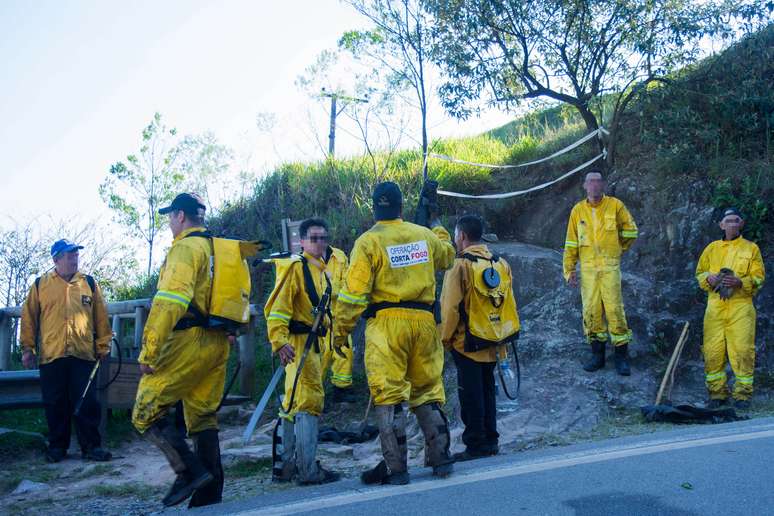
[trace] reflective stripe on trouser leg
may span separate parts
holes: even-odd
[[[303,482],[314,482],[318,480],[321,475],[320,469],[317,467],[316,456],[318,437],[318,417],[314,415],[304,412],[297,412],[295,416],[296,462],[299,478]]]
[[[708,306],[704,319],[703,330],[703,342],[702,351],[704,358],[705,379],[710,398],[715,399],[728,399],[728,393],[726,373],[726,341],[725,324],[722,318],[722,314],[713,313],[712,307]]]
[[[395,405],[376,405],[374,409],[379,429],[380,442],[383,458],[388,470],[389,474],[398,473],[407,471],[406,415],[406,413],[401,404]]]
[[[735,376],[735,381],[733,391],[733,398],[741,400],[749,400],[753,393],[753,382],[755,358],[755,328],[756,312],[752,302],[745,300],[735,300],[729,301],[728,314],[728,319],[726,323],[726,339],[728,356],[730,364]]]
[[[425,464],[429,466],[439,466],[453,462],[449,451],[450,445],[450,435],[446,418],[439,404],[437,403],[429,403],[417,407],[413,409],[425,438],[426,448]]]

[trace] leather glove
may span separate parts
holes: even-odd
[[[344,347],[350,347],[349,340],[347,336],[336,336],[333,341],[333,348],[336,353],[343,358],[347,358],[343,350]]]
[[[271,248],[271,243],[267,241],[261,240],[256,241],[240,241],[239,246],[241,255],[243,259],[248,257],[253,256],[264,250]]]
[[[722,268],[718,275],[718,282],[714,290],[719,293],[720,298],[723,300],[729,299],[732,295],[734,290],[733,287],[723,286],[722,282],[725,277],[734,277],[734,272],[727,268]]]

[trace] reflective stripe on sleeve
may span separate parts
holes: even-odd
[[[578,242],[574,241],[566,240],[565,244],[565,248],[577,248],[578,246]]]
[[[341,289],[339,292],[338,300],[351,304],[358,305],[367,305],[368,303],[366,296],[358,296],[347,292]]]
[[[623,238],[628,238],[633,239],[638,237],[638,230],[622,230],[620,233]]]
[[[180,293],[176,292],[159,290],[154,297],[154,301],[157,299],[174,303],[179,304],[187,309],[192,299]]]
[[[280,311],[271,311],[267,320],[277,320],[285,322],[290,322],[291,318],[290,314]]]

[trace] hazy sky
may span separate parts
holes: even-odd
[[[3,120],[0,126],[0,214],[20,219],[45,214],[58,220],[78,214],[90,218],[106,211],[96,189],[112,163],[139,149],[140,132],[157,110],[184,135],[212,130],[222,142],[236,148],[241,159],[257,172],[280,159],[317,159],[320,153],[310,135],[303,113],[324,110],[294,87],[295,79],[322,49],[332,48],[343,31],[368,25],[350,6],[336,0],[272,1],[231,0],[212,2],[193,0],[74,1],[4,0],[0,3],[0,111]],[[437,124],[431,137],[474,132],[507,120],[505,114],[495,114],[462,126],[436,115]],[[273,145],[257,142],[255,118],[258,112],[276,112],[285,134],[271,134]]]

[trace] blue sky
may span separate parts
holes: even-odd
[[[184,135],[211,130],[224,143],[251,157],[249,166],[258,172],[281,159],[318,159],[317,146],[300,124],[309,124],[307,111],[324,117],[324,105],[314,106],[294,85],[295,79],[322,49],[333,47],[343,31],[368,25],[352,8],[335,0],[310,0],[290,2],[228,0],[214,3],[194,0],[134,1],[41,1],[4,0],[0,5],[0,60],[4,67],[0,80],[0,173],[3,184],[0,194],[0,214],[18,219],[46,215],[59,220],[77,215],[88,218],[107,213],[96,191],[110,164],[137,150],[141,130],[157,110]],[[472,132],[505,120],[505,114],[461,126],[438,115],[434,136]],[[255,115],[260,112],[274,112],[285,122],[270,144],[255,138]],[[342,141],[343,153],[354,148]]]

